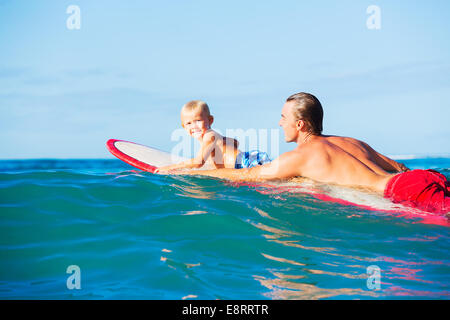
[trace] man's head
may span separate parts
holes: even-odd
[[[320,102],[316,97],[311,94],[301,92],[292,95],[288,97],[282,111],[282,117],[279,124],[282,126],[285,132],[285,138],[287,142],[297,141],[299,133],[317,135],[321,135],[323,129],[322,125],[323,119],[323,110]]]
[[[181,123],[183,128],[193,137],[197,139],[203,137],[204,133],[210,128],[212,123],[214,119],[210,112],[208,105],[204,101],[198,100],[190,101],[183,106],[181,112]]]

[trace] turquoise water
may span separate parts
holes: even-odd
[[[449,230],[446,218],[437,223],[423,223],[422,218],[323,201],[307,193],[285,191],[275,188],[234,184],[210,178],[154,175],[138,171],[117,160],[24,160],[20,161],[0,161],[0,299],[328,299],[403,299],[407,298],[448,299],[450,295],[450,267]],[[412,168],[435,168],[450,177],[450,158],[408,160],[403,163]],[[71,265],[79,265],[81,289],[68,290],[67,281],[71,275],[65,271]],[[380,288],[367,286],[368,267],[375,265],[380,269]]]

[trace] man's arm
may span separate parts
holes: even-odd
[[[233,169],[227,168],[211,170],[201,170],[178,172],[173,174],[202,175],[237,181],[258,181],[275,180],[292,178],[301,175],[301,161],[300,163],[301,158],[298,153],[292,151],[283,154],[278,158],[267,164],[251,168],[237,169]]]
[[[166,166],[158,167],[155,171],[155,173],[163,173],[168,172],[172,170],[176,170],[188,168],[188,169],[197,168],[201,167],[203,164],[198,162],[197,158],[193,158],[176,164]]]
[[[377,153],[377,155],[382,161],[382,163],[386,163],[389,165],[387,165],[385,170],[387,171],[394,172],[403,172],[411,170],[403,164],[389,158],[379,153]],[[393,168],[395,170],[389,170],[389,168]]]
[[[366,143],[363,142],[363,146],[364,145],[371,156],[371,157],[376,163],[379,166],[386,171],[391,172],[403,172],[411,170],[404,165],[404,164],[396,162],[396,161],[389,158],[377,152],[371,147]]]

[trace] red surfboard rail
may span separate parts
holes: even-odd
[[[136,143],[128,141],[115,139],[109,139],[106,144],[107,148],[111,153],[112,154],[121,160],[141,170],[149,172],[154,173],[157,168],[157,167],[148,164],[140,161],[139,160],[128,155],[119,150],[115,145],[116,142],[124,142],[128,143],[137,144]]]

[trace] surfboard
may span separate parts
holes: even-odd
[[[395,204],[379,195],[369,193],[339,186],[318,186],[310,181],[296,180],[292,180],[288,182],[253,183],[239,182],[234,182],[233,185],[240,186],[254,187],[259,192],[266,194],[280,194],[287,193],[291,194],[296,193],[308,194],[321,201],[338,203],[342,205],[346,205],[355,206],[372,211],[396,214],[406,218],[419,218],[421,223],[426,223],[444,225],[450,224],[445,217],[425,213],[417,209],[407,208],[401,205]],[[136,168],[153,174],[158,167],[173,164],[187,159],[179,157],[155,148],[128,141],[115,139],[109,139],[106,144],[107,148],[114,156]]]
[[[350,192],[344,188],[330,186],[325,190],[320,190],[309,182],[299,181],[292,181],[288,182],[254,183],[239,182],[235,185],[246,186],[268,187],[269,193],[274,192],[288,192],[292,193],[296,192],[307,193],[325,201],[339,202],[342,204],[357,204],[361,206],[369,204],[377,203],[377,208],[392,209],[391,202],[385,199],[379,199],[382,201],[374,201],[374,198],[381,198],[378,196],[374,196],[353,190]],[[187,159],[176,156],[158,149],[129,141],[114,139],[109,139],[106,144],[108,149],[114,156],[136,168],[145,171],[153,173],[158,167],[168,165],[182,161]]]
[[[159,167],[169,165],[186,160],[183,158],[158,149],[132,142],[123,140],[113,139],[109,139],[106,144],[108,150],[119,159],[141,170],[153,173]]]

